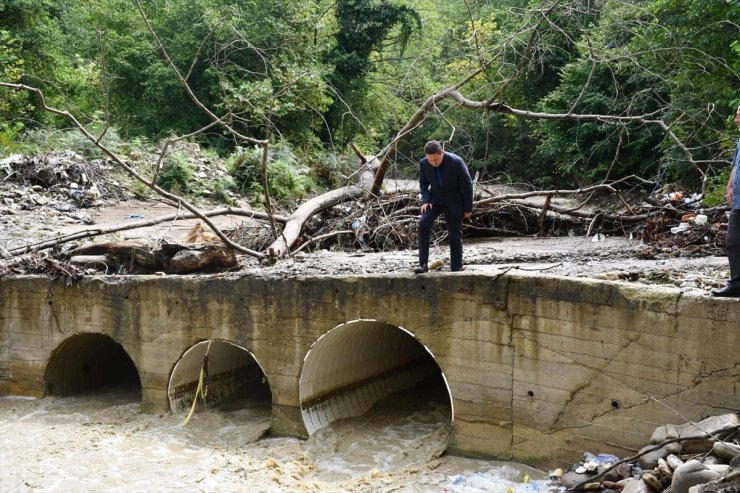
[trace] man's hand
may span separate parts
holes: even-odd
[[[464,214],[464,218],[467,219],[471,217],[472,216],[472,212],[465,212]]]
[[[733,195],[733,184],[735,173],[739,171],[737,171],[737,165],[732,170],[729,177],[728,182],[726,186],[726,190],[727,202],[730,207],[732,207]],[[740,117],[740,107],[738,110],[738,114]]]
[[[421,207],[421,212],[422,214],[426,212],[427,210],[432,208],[432,204],[430,203],[423,203]]]

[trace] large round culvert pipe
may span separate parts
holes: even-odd
[[[373,320],[357,320],[336,327],[317,340],[306,355],[299,382],[299,396],[302,415],[307,431],[311,434],[342,418],[361,416],[379,401],[387,397],[412,388],[419,383],[435,376],[440,376],[439,381],[444,382],[446,396],[450,395],[446,380],[430,351],[409,332],[399,327]]]
[[[52,353],[46,368],[44,380],[45,394],[49,395],[64,396],[81,394],[105,387],[116,386],[132,386],[141,387],[139,376],[135,365],[122,346],[106,335],[96,333],[74,334],[63,341]]]
[[[232,398],[247,398],[253,401],[271,401],[271,396],[265,374],[253,355],[250,351],[230,342],[221,340],[211,340],[197,343],[185,352],[178,361],[173,369],[168,388],[170,410],[175,413],[186,413],[191,409],[202,369],[205,365],[204,383],[207,387],[205,401],[200,401],[197,409],[210,408]]]

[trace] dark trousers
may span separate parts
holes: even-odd
[[[452,213],[446,206],[437,204],[422,214],[419,224],[419,264],[428,264],[429,252],[430,234],[435,221],[441,214],[444,214],[447,226],[450,248],[450,260],[451,270],[461,270],[463,266],[463,250],[462,235],[463,217]]]
[[[729,260],[731,277],[728,285],[736,286],[740,286],[740,209],[733,209],[730,213],[728,225],[727,238],[727,255]]]

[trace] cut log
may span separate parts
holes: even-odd
[[[171,274],[185,274],[199,272],[213,272],[227,270],[238,267],[238,262],[234,250],[223,243],[212,242],[186,245],[172,244],[163,244],[157,253],[158,265],[162,265],[162,270]]]
[[[106,255],[79,255],[71,257],[70,263],[77,265],[98,268],[106,270],[111,267],[117,265],[116,260]]]

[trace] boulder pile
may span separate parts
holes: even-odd
[[[550,478],[564,489],[575,491],[592,491],[634,493],[740,493],[740,421],[737,414],[732,413],[680,425],[666,424],[655,429],[648,444],[635,455],[621,460],[616,456],[605,454],[594,455],[586,451],[581,461],[565,472],[559,469],[550,473]]]

